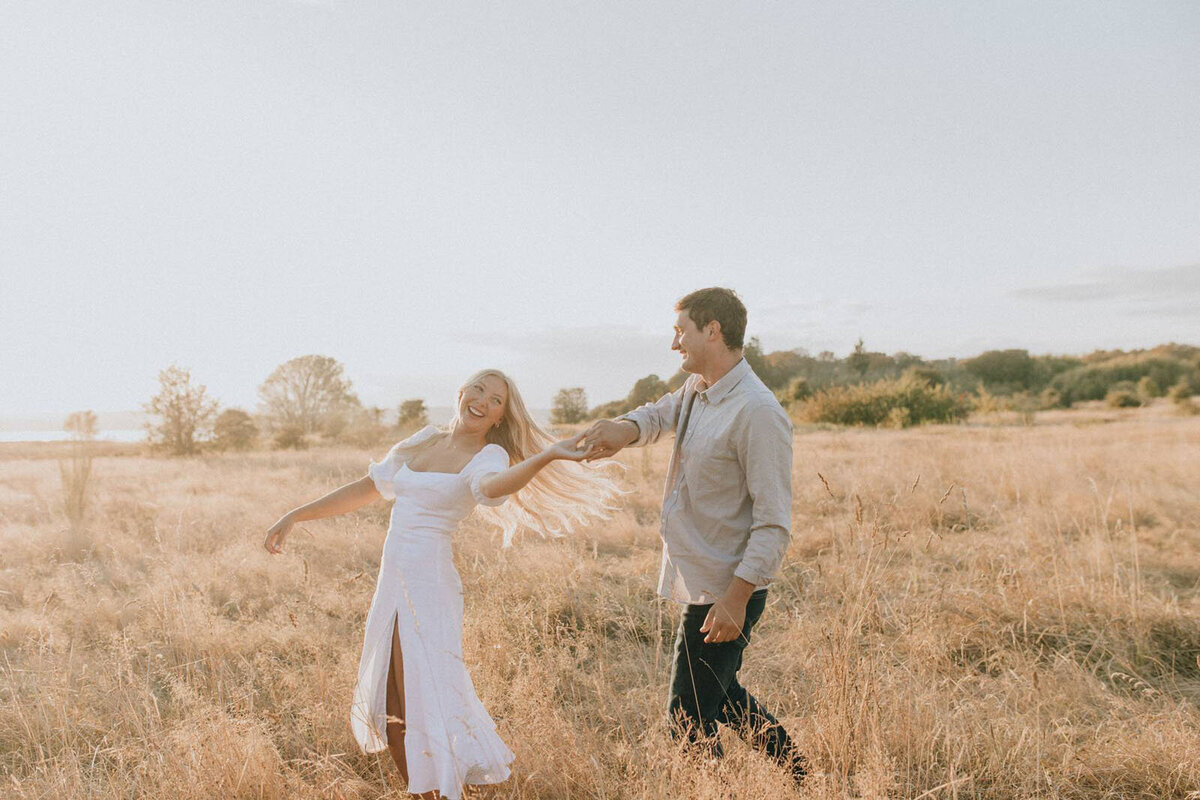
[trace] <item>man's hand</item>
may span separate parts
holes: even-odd
[[[699,632],[706,633],[704,643],[721,643],[733,641],[742,635],[742,629],[745,618],[745,611],[749,598],[755,587],[745,580],[735,577],[724,595],[711,607]]]
[[[636,424],[628,420],[610,420],[606,419],[597,421],[584,432],[584,438],[583,442],[588,452],[588,460],[599,458],[610,457],[626,446],[637,440],[639,431]]]
[[[591,455],[586,447],[580,447],[585,434],[581,434],[561,440],[548,447],[544,453],[549,460],[557,460],[562,459],[576,461],[580,461]]]

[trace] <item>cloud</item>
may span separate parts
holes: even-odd
[[[1162,303],[1158,302],[1151,303],[1145,302],[1136,304],[1124,310],[1125,316],[1146,317],[1157,319],[1176,319],[1194,322],[1200,314],[1200,296],[1194,299],[1177,302]]]
[[[1082,303],[1113,300],[1165,303],[1161,308],[1170,309],[1167,313],[1174,315],[1177,310],[1185,306],[1179,303],[1190,298],[1200,302],[1200,264],[1145,270],[1121,268],[1104,271],[1091,280],[1063,284],[1021,288],[1012,293],[1013,297],[1038,301],[1064,303]],[[1140,314],[1156,313],[1154,308],[1143,304],[1130,311]]]

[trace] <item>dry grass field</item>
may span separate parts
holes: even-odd
[[[1047,415],[1032,427],[980,424],[895,431],[797,429],[793,543],[749,652],[743,681],[777,712],[814,764],[814,778],[799,792],[767,761],[732,741],[723,764],[693,763],[672,748],[663,718],[671,639],[679,611],[652,593],[658,566],[657,510],[667,448],[622,453],[632,491],[617,517],[566,541],[524,536],[508,551],[477,521],[460,531],[455,545],[467,598],[466,655],[480,694],[516,755],[513,778],[485,795],[497,798],[1073,798],[1200,798],[1200,420],[1150,411]],[[269,557],[261,547],[264,529],[286,509],[363,474],[371,452],[326,449],[167,459],[113,449],[95,462],[91,505],[79,531],[69,534],[55,450],[13,446],[0,452],[0,793],[15,798],[403,798],[391,760],[359,753],[348,728],[348,706],[388,512],[383,501],[350,516],[304,525],[283,557]]]

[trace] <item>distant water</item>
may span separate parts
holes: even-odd
[[[73,435],[65,431],[14,431],[0,430],[0,442],[48,442],[69,440]],[[146,435],[145,430],[108,430],[99,432],[95,438],[99,441],[122,442],[139,442],[144,440]]]

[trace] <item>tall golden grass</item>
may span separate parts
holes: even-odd
[[[1200,797],[1200,419],[1155,415],[1141,408],[1093,425],[1066,412],[1033,425],[799,432],[796,440],[793,542],[743,669],[745,683],[776,711],[813,763],[814,776],[797,792],[770,762],[731,740],[721,764],[694,763],[674,749],[664,725],[665,690],[677,609],[652,593],[658,565],[657,510],[668,449],[624,453],[633,490],[616,518],[569,540],[526,538],[502,552],[495,534],[472,522],[457,534],[458,562],[466,593],[465,651],[477,688],[516,755],[514,776],[487,796],[506,798],[1179,798]],[[88,525],[93,547],[82,561],[65,558],[54,458],[7,458],[0,466],[0,795],[15,798],[365,798],[405,796],[388,759],[360,754],[347,728],[349,700],[388,513],[382,502],[353,515],[302,526],[284,557],[271,558],[260,548],[264,530],[283,510],[361,475],[374,452],[329,449],[304,452],[223,454],[187,460],[106,454]]]

